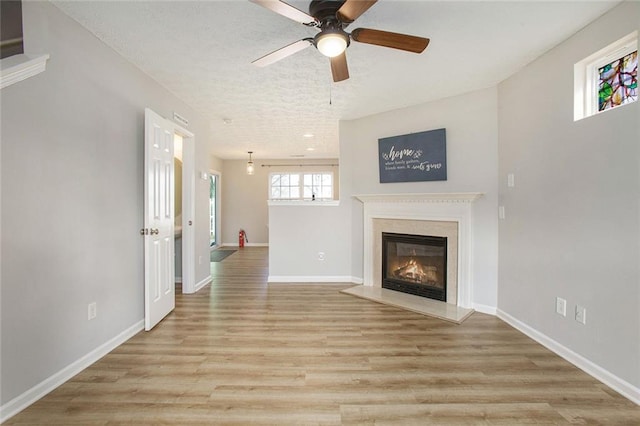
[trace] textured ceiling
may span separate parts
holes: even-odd
[[[312,47],[265,68],[251,66],[252,61],[283,46],[316,33],[315,29],[306,27],[245,0],[228,1],[52,1],[62,10],[209,120],[212,131],[214,153],[224,159],[245,159],[251,149],[256,159],[286,158],[303,155],[309,158],[330,158],[338,156],[338,122],[434,100],[495,85],[611,8],[620,1],[498,1],[415,1],[381,0],[347,29],[366,27],[423,36],[432,39],[429,47],[421,55],[353,42],[346,52],[351,79],[338,83],[332,83],[329,61]],[[307,11],[308,1],[289,1],[298,8]],[[307,133],[316,135],[310,139],[302,136]]]

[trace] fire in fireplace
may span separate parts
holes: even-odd
[[[387,233],[382,233],[382,287],[390,289],[446,302],[447,279],[447,237],[442,237]]]

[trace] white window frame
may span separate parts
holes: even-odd
[[[598,69],[607,64],[638,50],[638,30],[624,37],[589,56],[574,65],[574,122],[603,112],[615,109],[611,108],[599,112],[598,105],[598,92],[599,76]]]
[[[330,200],[334,200],[334,177],[333,172],[327,171],[322,171],[320,172],[305,172],[301,173],[301,177],[302,181],[301,183],[302,187],[302,191],[303,191],[301,195],[303,200],[323,200],[321,201]],[[306,198],[304,194],[304,189],[306,186],[304,181],[306,176],[311,176],[312,182],[311,186],[313,191],[313,175],[327,175],[331,176],[331,184],[330,189],[331,197],[324,197],[320,196],[313,192],[312,191],[314,198]],[[324,187],[321,183],[320,188]]]
[[[321,175],[326,174],[331,176],[331,198],[324,198],[316,196],[315,201],[330,201],[335,200],[335,176],[333,171],[319,171],[315,172],[307,171],[302,172],[280,171],[278,172],[272,172],[269,174],[268,195],[268,199],[271,201],[312,201],[312,198],[304,198],[304,179],[305,175]],[[298,175],[299,179],[299,198],[272,198],[272,179],[274,175],[286,175]]]
[[[300,200],[302,195],[302,186],[300,180],[301,177],[299,172],[279,171],[281,172],[273,172],[269,174],[268,189],[268,199],[271,200],[285,201],[292,200]],[[272,197],[273,179],[276,175],[282,176],[283,175],[290,175],[288,176],[297,175],[298,177],[298,186],[297,184],[298,189],[299,197],[295,198],[287,197],[289,198],[276,198]],[[291,188],[291,185],[285,186]],[[279,186],[282,188],[282,185]]]

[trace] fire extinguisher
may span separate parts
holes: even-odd
[[[248,242],[247,235],[246,237],[246,232],[242,229],[240,229],[239,234],[239,248],[243,248],[245,246],[245,242]]]

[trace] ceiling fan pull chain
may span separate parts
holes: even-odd
[[[332,85],[330,82],[329,90],[330,94],[329,101],[329,105],[332,105]]]

